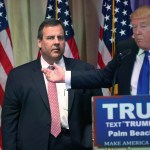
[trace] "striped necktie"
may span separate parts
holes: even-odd
[[[51,116],[51,134],[55,137],[57,137],[61,131],[60,116],[59,108],[58,99],[57,92],[56,83],[48,82],[48,95],[50,108]],[[47,67],[52,70],[54,69],[52,65],[52,67],[50,66],[51,67]]]

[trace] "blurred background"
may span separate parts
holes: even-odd
[[[11,34],[13,47],[14,57],[14,65],[17,66],[30,61],[37,58],[38,51],[37,42],[37,31],[39,26],[44,19],[46,14],[47,0],[4,0],[6,7]],[[100,21],[101,9],[103,0],[69,0],[69,5],[70,11],[72,18],[73,27],[75,35],[75,38],[77,45],[79,53],[80,59],[90,63],[96,66],[98,57],[98,47],[99,37],[100,25],[101,19]],[[131,6],[133,10],[139,6],[145,4],[150,5],[150,0],[131,0]]]

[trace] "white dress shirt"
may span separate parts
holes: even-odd
[[[136,57],[136,61],[135,61],[132,74],[131,81],[131,95],[137,95],[137,89],[139,76],[142,65],[144,60],[144,56],[145,56],[144,50],[140,49],[139,50],[139,51]],[[150,61],[150,56],[149,59]],[[150,89],[149,90],[150,92]]]
[[[65,77],[66,89],[71,89],[71,71],[65,71]]]
[[[60,113],[61,126],[67,129],[69,129],[68,118],[68,90],[67,92],[65,83],[56,83],[57,92],[58,96],[58,100]],[[42,56],[41,57],[41,62],[42,68],[48,68],[49,64],[44,60]],[[62,58],[57,64],[62,67],[65,69],[63,70],[67,70],[65,68],[65,65],[63,57]],[[44,74],[43,74],[45,82],[46,88],[47,89],[48,82]]]

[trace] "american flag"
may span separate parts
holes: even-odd
[[[101,24],[100,27],[99,40],[98,59],[98,68],[102,68],[106,66],[107,64],[112,58],[114,54],[115,50],[115,45],[120,41],[128,38],[132,36],[132,27],[130,23],[130,15],[132,11],[131,7],[130,0],[103,0],[102,4],[100,20]],[[111,12],[114,12],[114,18],[113,15],[112,15],[113,13]],[[111,23],[114,22],[114,25]]]
[[[74,38],[74,32],[73,30],[71,17],[69,7],[68,0],[48,0],[46,14],[46,19],[54,18],[58,19],[63,22],[64,26],[65,26],[66,40],[66,44],[65,51],[64,55],[67,57],[78,59],[79,59],[78,49]]]
[[[6,11],[4,1],[2,0],[0,0],[0,113],[1,111],[1,107],[3,100],[4,93],[6,81],[7,80],[7,76],[10,71],[13,67],[14,63],[14,59],[13,55],[12,44],[11,39],[9,26],[8,24]],[[1,131],[0,134],[0,149],[2,146]]]
[[[122,40],[126,39],[132,36],[132,27],[130,23],[130,15],[132,11],[130,3],[130,0],[101,0],[100,16],[100,29],[99,36],[98,55],[98,61],[97,66],[98,68],[102,68],[106,66],[109,61],[111,60],[114,55],[115,51],[115,47],[117,43],[118,42]],[[104,95],[110,95],[110,90],[106,88],[102,88],[103,94]],[[118,90],[117,91],[117,86],[115,86],[115,94],[117,94]]]

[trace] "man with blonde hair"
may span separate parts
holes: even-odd
[[[122,95],[130,95],[149,94],[149,67],[145,69],[145,62],[147,57],[148,66],[149,64],[149,60],[150,40],[150,6],[141,6],[138,8],[133,12],[132,13],[130,17],[132,26],[133,28],[133,38],[118,43],[117,48],[117,53],[119,53],[124,50],[131,49],[131,54],[125,58],[120,67],[118,70],[117,77],[119,94]],[[146,73],[142,71],[143,70],[147,71]]]

